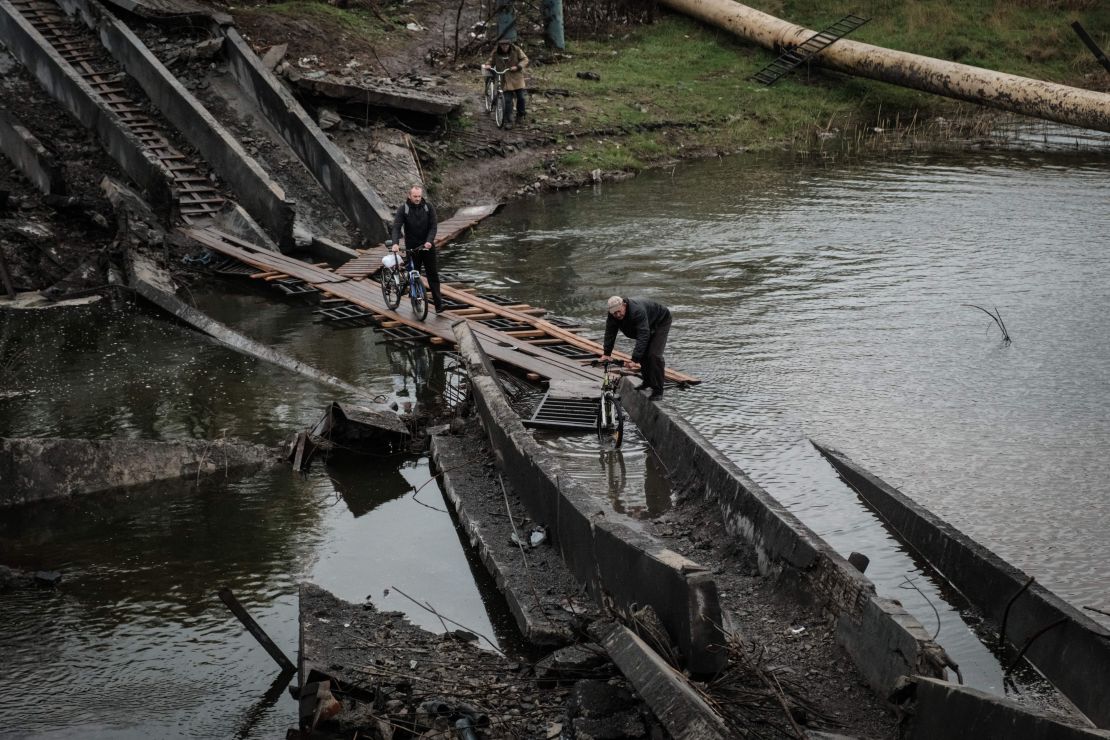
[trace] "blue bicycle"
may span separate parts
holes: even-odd
[[[414,313],[418,320],[424,320],[428,312],[427,295],[420,272],[415,266],[410,251],[405,251],[407,270],[402,270],[400,260],[391,252],[382,260],[383,267],[379,276],[383,298],[390,309],[395,310],[400,304],[402,295],[407,293]],[[393,241],[386,241],[385,245],[389,250],[393,245]]]

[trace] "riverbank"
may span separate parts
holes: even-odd
[[[738,153],[792,152],[835,160],[868,152],[887,154],[916,149],[959,148],[984,142],[996,115],[987,109],[885,84],[811,68],[799,69],[769,88],[747,79],[773,58],[773,54],[716,29],[660,9],[647,24],[612,18],[604,33],[574,28],[574,5],[567,3],[567,50],[545,50],[535,18],[523,15],[521,42],[530,57],[528,123],[510,131],[498,131],[481,108],[479,65],[489,50],[479,8],[431,0],[369,10],[297,1],[229,10],[260,53],[273,44],[289,43],[287,55],[303,68],[331,70],[374,69],[376,75],[423,74],[466,98],[465,109],[438,131],[413,133],[435,202],[456,205],[621,178],[682,160]],[[1096,60],[1063,24],[1058,3],[1034,2],[1003,11],[984,1],[955,6],[935,2],[894,9],[870,0],[853,11],[872,20],[853,34],[854,40],[1082,87],[1110,86]],[[771,4],[760,9],[815,29],[833,22],[838,11],[812,1]],[[1064,8],[1068,20],[1077,19],[1089,29],[1110,26],[1107,8],[1076,0]]]

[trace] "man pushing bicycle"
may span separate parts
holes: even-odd
[[[672,320],[671,311],[662,304],[648,299],[611,296],[607,303],[608,312],[601,361],[609,360],[615,344],[618,329],[626,336],[635,340],[635,345],[631,355],[631,362],[624,364],[627,369],[641,371],[643,382],[640,388],[650,389],[649,400],[655,400],[662,397],[665,367],[664,352]]]
[[[433,299],[436,313],[442,312],[444,306],[441,296],[435,242],[438,226],[437,215],[433,206],[425,200],[423,188],[419,185],[411,187],[406,201],[396,212],[392,227],[393,252],[398,253],[402,230],[405,238],[405,247],[416,270],[424,267]]]

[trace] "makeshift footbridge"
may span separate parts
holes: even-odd
[[[204,228],[183,227],[181,233],[215,253],[232,259],[242,267],[227,270],[279,285],[288,293],[320,293],[320,317],[342,324],[372,326],[392,339],[455,345],[452,325],[461,319],[467,320],[492,360],[523,371],[530,380],[563,383],[587,381],[595,388],[600,387],[601,371],[587,363],[603,354],[600,343],[578,335],[579,328],[558,320],[543,318],[548,311],[452,282],[441,286],[445,307],[443,314],[430,314],[421,322],[403,308],[392,310],[385,304],[378,282],[372,278],[385,251],[363,250],[360,256],[333,270],[324,263],[311,264],[258,246],[210,227]],[[450,239],[482,217],[473,210],[467,209],[441,225],[439,244]],[[668,369],[665,378],[671,383],[685,385],[701,382],[696,377]]]

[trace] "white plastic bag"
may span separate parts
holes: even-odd
[[[382,258],[382,263],[385,268],[389,269],[393,269],[397,264],[398,260],[398,256],[394,254],[390,253]]]

